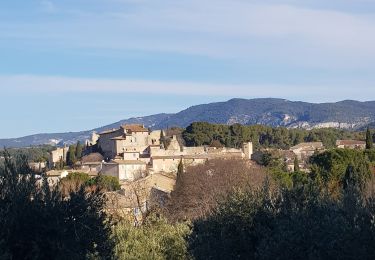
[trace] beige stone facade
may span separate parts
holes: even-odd
[[[177,172],[179,163],[182,161],[184,167],[194,166],[199,164],[203,164],[209,160],[209,156],[156,156],[151,158],[152,167],[152,171],[156,173],[159,172],[171,173],[175,173]]]
[[[49,163],[49,167],[51,168],[55,167],[58,162],[60,162],[60,160],[63,160],[63,162],[66,162],[67,158],[67,155],[69,151],[69,147],[65,147],[63,148],[58,148],[50,153]]]
[[[108,163],[103,163],[101,172],[99,173],[101,174],[118,178],[121,181],[132,181],[145,177],[147,170],[147,164],[139,160],[114,160]]]
[[[301,143],[297,145],[290,148],[291,151],[297,156],[298,160],[303,161],[304,161],[311,157],[314,153],[322,151],[324,151],[324,146],[322,142],[307,142],[305,143]]]
[[[141,154],[147,154],[148,152],[147,148],[151,145],[160,145],[160,131],[148,132],[150,131],[141,125],[123,125],[118,129],[114,129],[107,131],[101,133],[98,142],[98,146],[104,155],[105,159],[115,159],[116,156],[122,155],[126,152],[137,152]]]

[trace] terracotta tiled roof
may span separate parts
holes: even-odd
[[[142,125],[138,124],[129,124],[121,126],[123,129],[128,130],[132,132],[148,132],[149,130]]]
[[[337,140],[336,145],[349,145],[347,146],[352,145],[365,145],[366,143],[365,141],[351,140]]]
[[[305,149],[319,149],[324,148],[323,143],[321,142],[308,142],[304,143],[301,143],[297,145],[290,148],[290,150]]]

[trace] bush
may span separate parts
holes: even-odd
[[[235,192],[222,201],[209,218],[195,221],[190,241],[190,250],[195,259],[375,259],[375,230],[373,219],[375,212],[375,204],[373,199],[367,200],[363,199],[360,194],[349,188],[339,200],[335,200],[325,195],[311,185],[306,185],[302,188],[272,192],[265,186],[261,191],[248,190]]]
[[[9,154],[5,153],[5,159],[4,166],[0,168],[0,259],[85,259],[92,257],[103,259],[110,258],[114,244],[110,238],[111,230],[103,209],[105,202],[103,196],[98,193],[87,193],[82,189],[65,197],[60,192],[59,187],[50,188],[45,178],[42,183],[38,183],[33,174],[29,169],[26,158],[16,162],[10,159]]]
[[[347,149],[334,149],[323,152],[323,153],[314,155],[311,159],[311,177],[316,180],[322,182],[323,185],[328,188],[329,192],[335,195],[339,194],[347,180],[347,175],[348,167],[352,167],[356,173],[355,177],[357,178],[356,182],[364,185],[371,178],[371,172],[369,162],[363,151]]]
[[[166,259],[175,260],[188,258],[188,254],[186,238],[190,232],[190,228],[185,224],[181,224],[171,225],[163,218],[156,215],[150,215],[144,225],[135,228],[132,223],[124,222],[120,223],[115,227],[113,236],[116,243],[115,250],[115,257],[119,259]]]
[[[76,172],[71,172],[73,173],[69,173],[67,177],[61,179],[60,183],[60,187],[63,194],[63,195],[67,196],[68,194],[72,192],[76,192],[82,188],[83,187],[84,187],[87,182],[90,181],[90,177],[88,174],[84,173]]]
[[[365,151],[365,153],[368,158],[370,162],[375,163],[375,149],[369,149]]]
[[[90,186],[96,185],[99,189],[107,191],[113,191],[120,190],[121,188],[118,178],[111,176],[107,176],[101,175],[86,181],[86,183],[89,187]]]

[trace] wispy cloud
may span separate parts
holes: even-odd
[[[315,102],[344,100],[348,98],[362,100],[367,100],[368,97],[375,96],[375,89],[371,86],[361,85],[361,91],[350,86],[340,85],[340,93],[337,92],[337,86],[327,85],[303,85],[269,84],[214,84],[195,82],[147,81],[148,80],[123,80],[80,78],[60,77],[27,75],[15,75],[11,76],[0,76],[0,86],[4,87],[3,93],[22,93],[27,95],[32,93],[40,95],[44,93],[77,93],[84,94],[84,93],[139,94],[149,96],[156,94],[174,96],[179,99],[183,96],[187,95],[192,96],[221,97],[224,99],[234,97],[252,98],[263,97],[276,97],[294,100],[302,100]]]
[[[165,52],[173,52],[236,60],[263,59],[278,63],[283,63],[311,67],[366,67],[374,65],[375,51],[375,15],[345,12],[341,10],[319,9],[290,3],[296,1],[280,1],[288,4],[279,4],[274,1],[212,0],[202,1],[195,0],[185,1],[160,0],[152,1],[125,1],[115,1],[118,8],[107,8],[103,11],[65,7],[59,12],[65,12],[65,16],[50,23],[38,22],[27,24],[14,22],[8,26],[3,26],[0,39],[15,37],[29,39],[35,45],[38,36],[40,48],[56,47],[65,48],[92,48]],[[103,0],[103,5],[109,2]]]

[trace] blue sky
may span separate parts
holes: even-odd
[[[375,100],[375,0],[279,0],[275,1],[227,0],[10,0],[0,1],[0,57],[1,119],[0,138],[15,137],[36,133],[75,131],[93,128],[126,118],[165,112],[176,112],[191,105],[225,100],[235,97],[251,98],[262,97],[275,97],[314,102],[332,102],[346,99]]]

